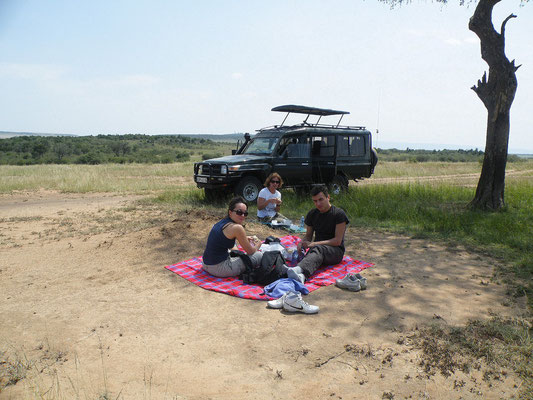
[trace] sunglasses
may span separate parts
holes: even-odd
[[[243,216],[244,215],[245,217],[248,216],[248,212],[247,211],[237,210],[231,210],[234,212],[239,216]]]
[[[269,182],[273,183],[280,184],[280,181],[278,180],[272,180]]]

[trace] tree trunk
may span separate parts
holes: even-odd
[[[510,127],[510,110],[517,88],[517,81],[515,73],[519,66],[515,66],[514,61],[510,62],[505,55],[505,26],[508,20],[517,16],[511,15],[506,18],[502,24],[500,34],[495,30],[492,23],[492,8],[501,0],[480,0],[469,23],[469,29],[475,33],[480,38],[482,58],[489,64],[489,76],[488,81],[485,72],[481,80],[472,88],[484,104],[488,111],[485,154],[480,178],[474,199],[470,203],[472,207],[488,210],[498,210],[504,206],[505,171],[508,152],[508,143]]]

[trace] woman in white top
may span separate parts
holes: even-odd
[[[280,189],[283,184],[281,177],[278,173],[274,172],[268,176],[264,184],[265,187],[259,192],[257,202],[257,215],[259,220],[263,222],[270,222],[273,220],[281,221],[287,219],[283,215],[279,213],[282,202],[281,198],[281,194],[278,189]]]

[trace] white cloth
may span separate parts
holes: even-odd
[[[277,214],[275,209],[277,205],[274,203],[269,203],[262,209],[257,211],[257,216],[260,218],[269,217],[273,217]],[[268,200],[273,198],[277,198],[281,199],[281,193],[277,190],[272,194],[269,189],[265,187],[258,193],[258,198],[262,198],[268,201]]]

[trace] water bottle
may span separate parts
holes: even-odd
[[[304,216],[301,216],[299,226],[299,228],[304,229],[305,227],[305,221],[304,223],[305,219]]]
[[[292,254],[292,261],[295,262],[295,263],[299,261],[299,255],[297,250],[295,249]]]

